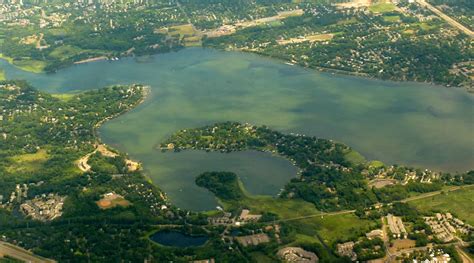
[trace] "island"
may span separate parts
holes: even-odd
[[[130,165],[130,156],[100,142],[95,131],[104,121],[124,113],[137,106],[143,101],[149,91],[144,85],[116,86],[74,94],[49,94],[38,91],[24,81],[2,81],[0,85],[0,153],[2,157],[0,164],[0,252],[8,258],[42,260],[48,262],[76,261],[115,262],[122,260],[139,261],[250,262],[308,259],[312,262],[349,262],[353,259],[366,260],[388,256],[401,257],[407,251],[417,251],[406,258],[447,257],[458,260],[472,249],[472,209],[471,205],[473,173],[448,174],[398,166],[388,166],[376,161],[367,161],[353,149],[339,142],[297,134],[287,134],[262,126],[229,122],[178,131],[159,146],[163,151],[180,151],[188,149],[229,152],[249,149],[269,152],[286,158],[300,169],[299,176],[289,182],[279,197],[249,195],[236,173],[224,171],[210,171],[196,176],[196,183],[214,193],[220,204],[216,211],[194,212],[175,207],[162,190],[150,182],[140,167]],[[187,238],[185,243],[175,239]],[[453,206],[452,198],[460,206]]]

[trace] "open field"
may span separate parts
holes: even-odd
[[[62,93],[60,94],[51,94],[51,96],[52,96],[63,101],[67,101],[66,102],[72,99],[75,95],[76,94],[66,94]]]
[[[472,205],[474,202],[474,188],[472,187],[465,189],[461,189],[454,191],[441,194],[423,199],[408,202],[413,205],[422,211],[426,211],[437,210],[445,212],[450,212],[454,214],[459,218],[464,221],[474,226],[474,206]]]
[[[345,158],[350,162],[355,164],[359,164],[367,162],[366,161],[365,157],[358,152],[354,150],[351,150],[345,154]]]
[[[183,25],[171,26],[168,31],[169,34],[172,35],[180,35],[181,37],[184,36],[191,36],[197,33],[198,33],[198,31],[194,29],[193,25],[191,24],[185,24]]]
[[[280,199],[268,196],[252,196],[247,193],[240,182],[241,188],[245,194],[244,199],[237,202],[228,203],[224,203],[224,208],[229,209],[247,208],[256,214],[266,212],[270,212],[278,215],[281,221],[285,221],[295,230],[294,237],[296,242],[319,242],[315,237],[318,233],[327,244],[331,244],[337,240],[342,239],[367,232],[371,229],[375,228],[375,222],[373,221],[360,219],[351,212],[344,212],[321,216],[321,212],[315,208],[313,204],[307,202],[299,199]],[[303,217],[308,216],[308,218]]]
[[[362,235],[367,232],[376,227],[376,222],[368,220],[359,219],[355,214],[342,214],[340,215],[332,215],[320,217],[316,217],[288,222],[290,223],[299,235],[296,236],[299,241],[315,241],[317,240],[312,240],[310,236],[320,235],[326,244],[332,244],[337,241],[349,239],[352,237]]]
[[[340,3],[337,3],[336,6],[338,6],[340,8],[359,8],[363,7],[368,6],[371,4],[371,0],[352,0],[352,1]]]
[[[23,59],[21,60],[13,60],[13,65],[25,71],[31,72],[34,73],[39,73],[43,72],[45,67],[46,67],[46,62],[37,60],[27,59]]]
[[[313,204],[301,200],[281,199],[276,198],[269,196],[250,196],[252,197],[247,197],[243,200],[239,202],[239,206],[247,208],[256,213],[269,212],[274,213],[278,215],[280,219],[285,219],[292,218],[300,216],[305,216],[315,214],[320,212],[315,208]]]
[[[281,45],[293,44],[298,43],[309,42],[311,43],[316,42],[327,41],[331,40],[334,36],[334,34],[315,34],[313,35],[309,35],[302,37],[293,38],[281,40],[277,40],[278,44]]]
[[[131,205],[130,202],[121,196],[117,195],[115,195],[110,197],[106,196],[98,201],[97,200],[97,205],[102,209],[108,209],[113,208],[119,206],[123,207],[127,207]]]
[[[239,180],[240,189],[243,193],[244,197],[240,200],[236,201],[220,201],[220,202],[226,210],[236,210],[244,208],[250,209],[254,213],[261,213],[268,212],[276,214],[283,220],[298,217],[312,215],[320,213],[313,204],[299,199],[282,199],[270,196],[265,196],[261,195],[259,196],[248,193],[244,187],[242,182]]]
[[[390,3],[379,3],[377,4],[371,5],[369,8],[370,11],[374,13],[385,13],[394,11],[396,8],[396,6],[394,4]]]
[[[389,22],[399,22],[400,20],[400,16],[396,15],[385,15],[387,16],[383,16],[384,21]]]
[[[393,185],[397,183],[397,181],[393,179],[373,179],[375,180],[371,180],[368,185],[370,189],[372,187],[378,188],[376,189],[382,188],[389,185]]]
[[[3,59],[7,61],[8,63],[13,64],[13,58],[8,57],[6,56],[1,53],[0,54],[0,59]]]
[[[64,59],[72,57],[80,54],[84,52],[85,51],[81,49],[73,46],[68,45],[64,45],[54,49],[50,54],[50,56],[55,58],[58,59],[64,60]]]
[[[39,169],[39,168],[48,158],[48,153],[43,149],[42,149],[37,152],[32,154],[27,154],[17,155],[10,158],[10,160],[14,163],[9,167],[7,169],[8,171],[13,172],[32,172]]]

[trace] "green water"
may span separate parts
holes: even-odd
[[[147,173],[160,187],[166,191],[174,203],[184,208],[197,209],[209,209],[217,205],[210,194],[194,185],[193,179],[199,172],[212,169],[233,170],[244,177],[243,182],[250,192],[257,194],[275,194],[296,172],[287,161],[262,153],[211,154],[200,152],[171,153],[163,154],[153,148],[177,129],[195,127],[214,122],[231,120],[266,125],[285,132],[297,132],[341,141],[353,147],[370,159],[447,171],[463,171],[474,168],[474,96],[460,89],[450,89],[415,83],[399,83],[320,73],[254,55],[201,49],[186,49],[180,52],[158,55],[138,62],[133,59],[126,59],[116,62],[97,62],[68,68],[51,75],[24,73],[0,61],[0,67],[4,68],[8,78],[25,78],[36,86],[50,92],[66,92],[94,88],[117,83],[142,83],[151,85],[152,93],[145,103],[129,113],[107,123],[100,129],[101,139],[127,152],[134,158],[142,161]]]

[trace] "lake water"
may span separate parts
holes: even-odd
[[[161,231],[154,234],[150,237],[151,240],[165,246],[170,246],[183,248],[188,247],[192,247],[204,245],[209,238],[205,236],[192,236],[184,234],[180,232],[174,231]]]
[[[104,61],[74,66],[49,75],[23,72],[0,60],[0,67],[5,69],[8,78],[27,79],[35,86],[49,92],[72,92],[115,84],[143,83],[152,86],[152,91],[146,102],[130,112],[105,124],[100,130],[102,140],[128,153],[134,158],[143,162],[147,175],[166,192],[174,204],[184,208],[197,210],[214,208],[217,204],[212,195],[194,184],[194,178],[201,172],[211,170],[227,170],[236,172],[241,176],[247,189],[253,194],[276,194],[283,185],[296,174],[296,170],[288,162],[265,153],[250,152],[227,154],[198,152],[162,153],[154,147],[178,129],[195,127],[220,121],[237,121],[269,126],[280,131],[301,133],[341,141],[353,147],[368,158],[381,160],[389,164],[396,163],[446,171],[465,171],[474,167],[474,96],[461,89],[450,89],[423,84],[391,82],[323,73],[287,65],[278,61],[250,54],[194,48],[166,54],[158,55],[137,61],[131,58],[113,62]]]

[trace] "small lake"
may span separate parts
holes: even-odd
[[[207,243],[208,237],[204,236],[193,236],[187,235],[183,233],[175,231],[159,231],[150,237],[151,240],[164,246],[178,247],[181,248],[201,246]]]
[[[389,164],[401,164],[445,171],[465,171],[474,167],[474,96],[461,89],[440,87],[419,83],[393,82],[321,73],[251,54],[196,48],[190,48],[177,52],[152,56],[145,60],[130,58],[112,62],[104,61],[68,67],[54,74],[34,74],[21,71],[0,60],[0,67],[5,69],[8,78],[26,79],[40,89],[50,92],[74,92],[116,84],[143,83],[151,86],[152,92],[144,103],[130,112],[106,123],[99,129],[101,139],[143,162],[146,174],[167,193],[173,203],[185,209],[200,210],[213,209],[218,204],[211,193],[194,185],[194,178],[202,172],[210,170],[227,170],[235,172],[239,175],[248,191],[254,194],[276,194],[297,172],[286,160],[263,153],[250,152],[225,154],[194,151],[177,153],[162,153],[154,147],[179,129],[196,127],[221,121],[236,121],[268,126],[279,131],[301,133],[336,140],[350,145],[369,159],[377,159]]]

